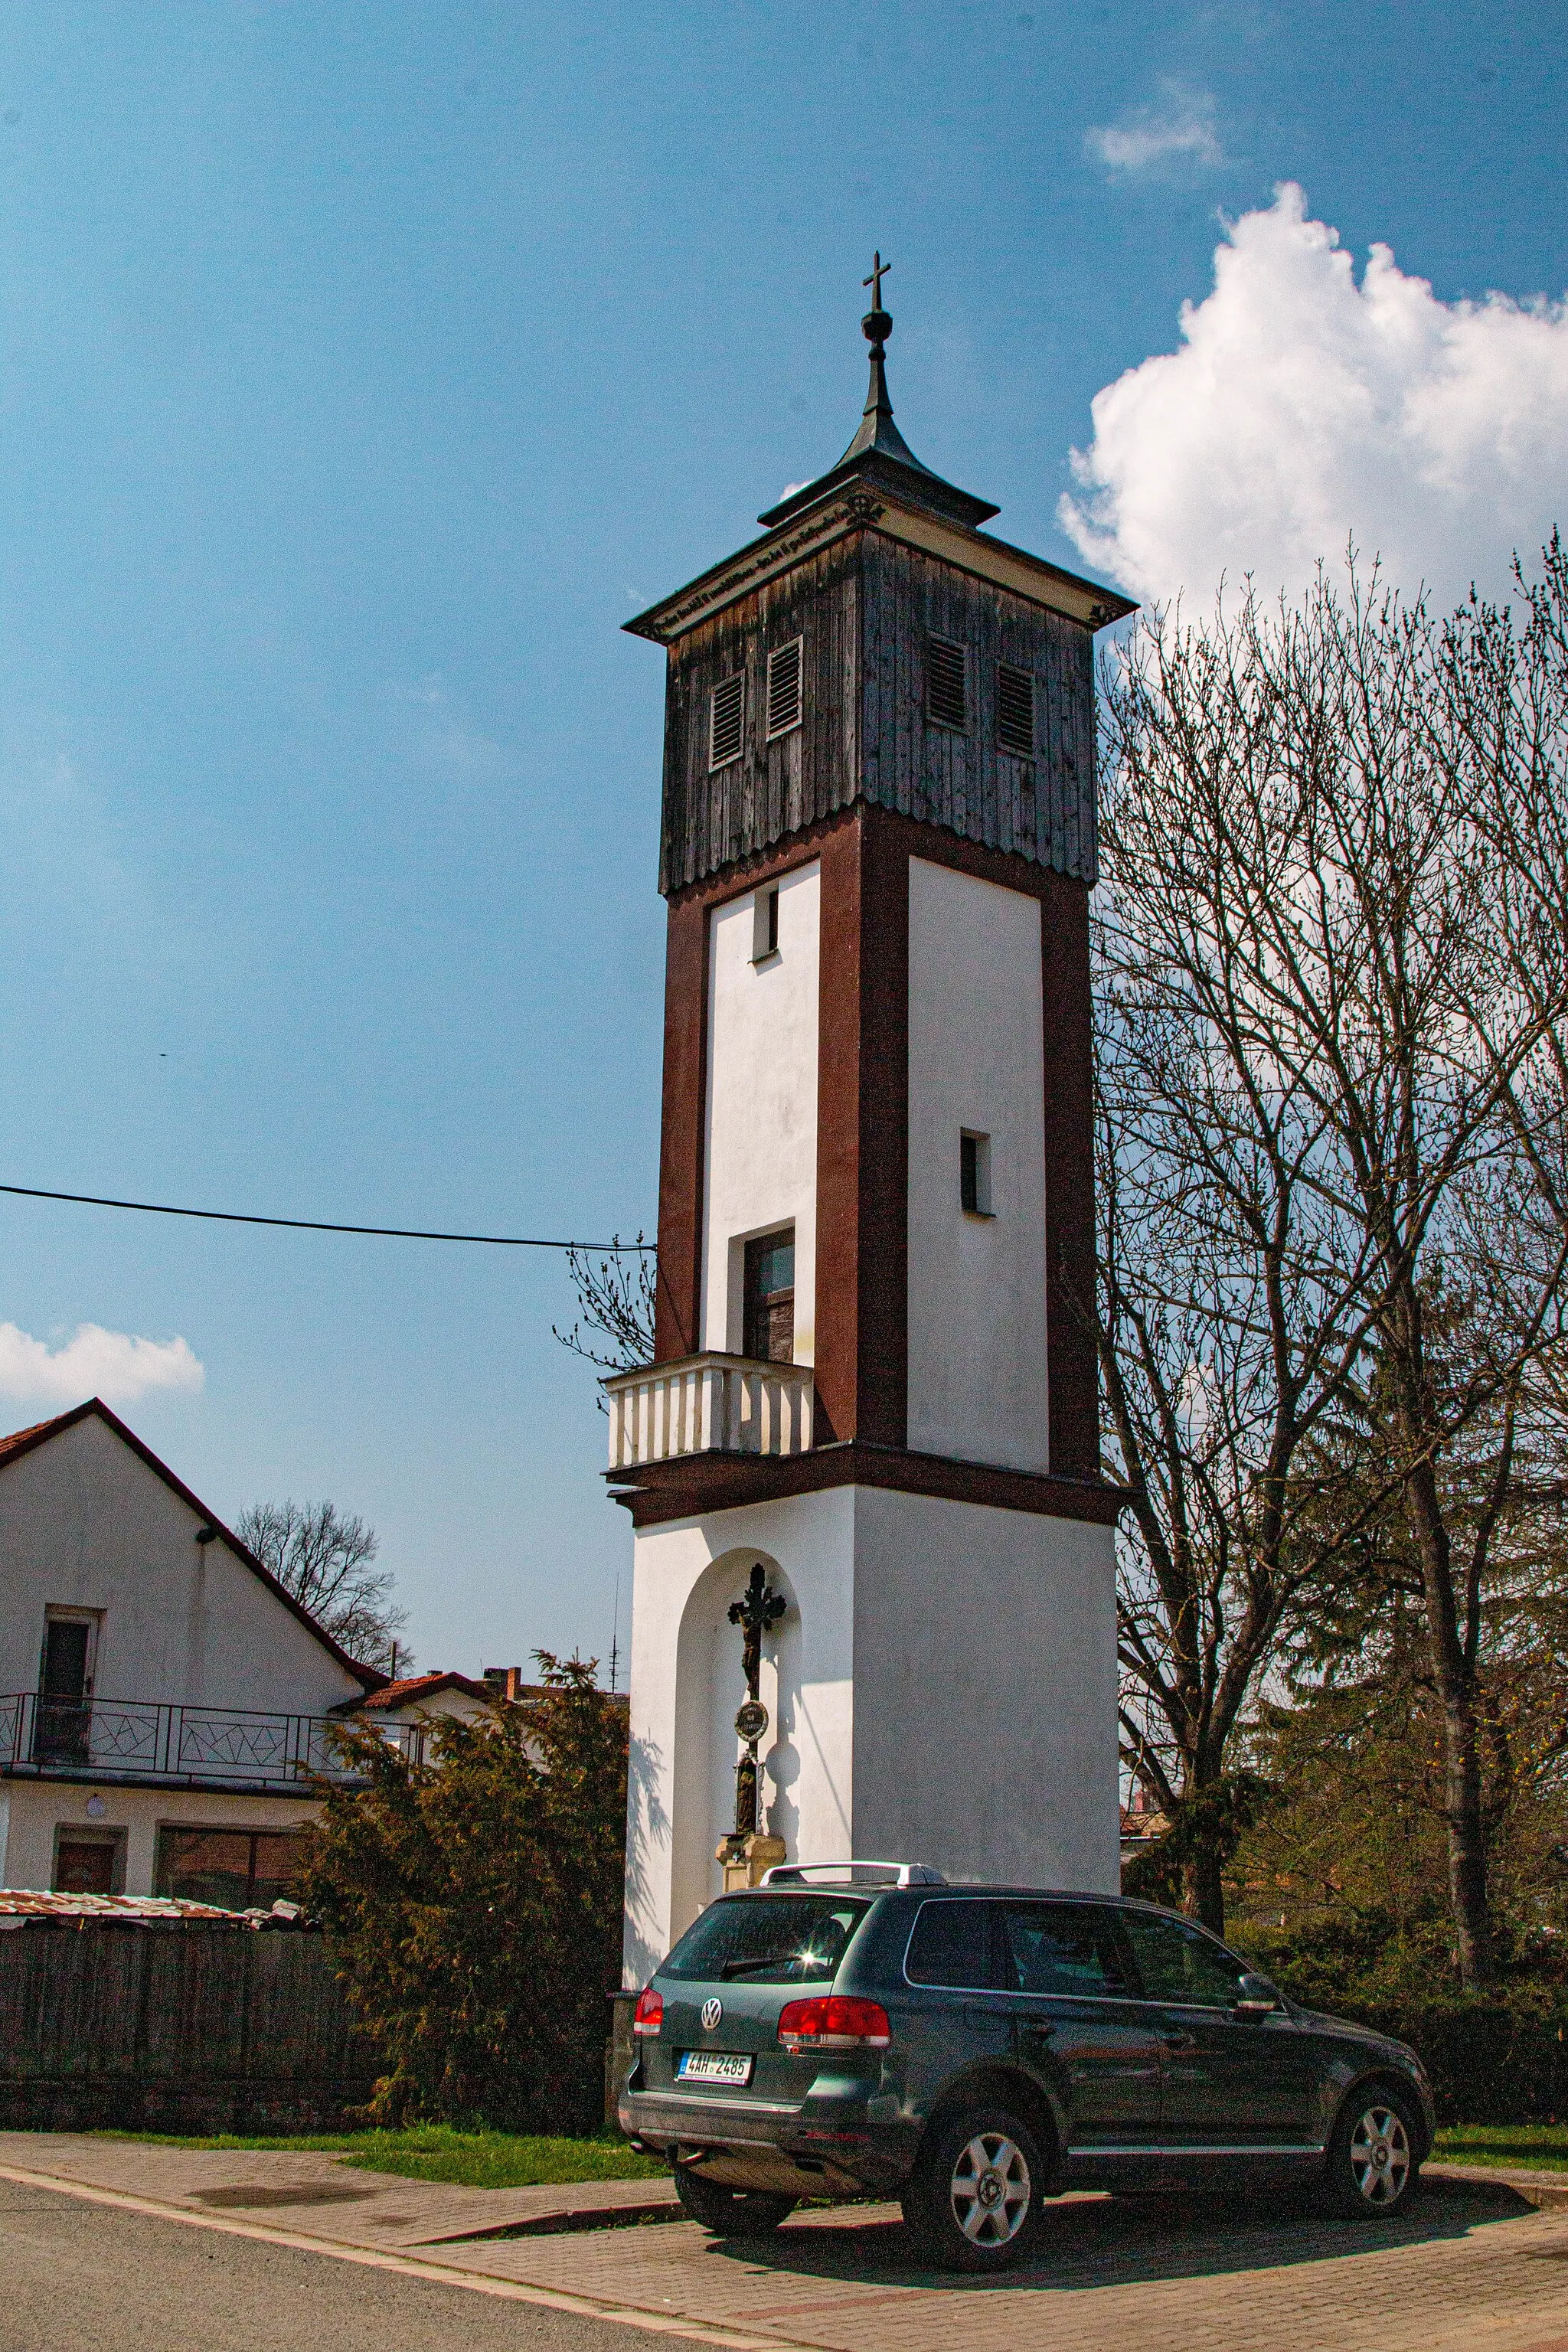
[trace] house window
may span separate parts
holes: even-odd
[[[752,962],[760,963],[779,953],[779,887],[775,884],[756,893],[753,904],[753,940]]]
[[[965,1213],[982,1217],[993,1215],[991,1183],[991,1138],[987,1134],[965,1130],[961,1133],[960,1184],[961,1206]]]
[[[713,688],[710,701],[710,768],[715,771],[740,759],[743,747],[745,704],[745,674],[742,670],[723,679]]]
[[[212,1828],[163,1827],[158,1832],[153,1893],[237,1911],[258,1906],[269,1909],[275,1900],[287,1896],[301,1858],[302,1838],[296,1832],[235,1831]]]
[[[768,657],[766,696],[766,735],[770,740],[788,733],[800,725],[802,719],[802,676],[803,639],[797,638],[772,652]]]
[[[787,1363],[794,1362],[795,1237],[793,1226],[749,1241],[745,1245],[743,1282],[743,1354],[754,1360]]]
[[[119,1830],[97,1830],[63,1823],[57,1828],[54,1867],[51,1883],[53,1891],[109,1895],[122,1891],[124,1832]]]
[[[927,717],[935,723],[962,731],[967,728],[966,667],[964,648],[952,642],[931,636],[927,646]]]
[[[997,669],[996,737],[999,748],[1023,757],[1032,757],[1035,751],[1035,681],[1032,673],[1001,663]]]

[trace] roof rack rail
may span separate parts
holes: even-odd
[[[905,1887],[912,1885],[945,1885],[949,1883],[941,1872],[922,1864],[867,1860],[850,1860],[833,1863],[776,1864],[762,1874],[760,1886],[796,1886],[835,1885]]]

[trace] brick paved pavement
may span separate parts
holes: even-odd
[[[1384,2226],[1250,2217],[1234,2210],[1150,2209],[1103,2199],[1070,2200],[1054,2210],[1041,2261],[999,2283],[974,2284],[913,2270],[901,2230],[889,2209],[854,2209],[792,2221],[764,2252],[719,2243],[689,2223],[448,2252],[446,2259],[536,2284],[828,2352],[1023,2352],[1023,2347],[1071,2347],[1071,2352],[1568,2352],[1568,2212],[1512,2213],[1486,2193],[1429,2195],[1410,2220]]]
[[[1406,2219],[1391,2224],[1342,2225],[1267,2204],[1142,2203],[1079,2197],[1053,2207],[1039,2261],[1003,2281],[978,2284],[916,2270],[894,2208],[851,2208],[798,2216],[762,2246],[727,2245],[684,2221],[549,2237],[455,2239],[453,2231],[536,2224],[547,2201],[605,2192],[458,2190],[374,2175],[327,2158],[169,2150],[75,2135],[0,2134],[0,2166],[131,2194],[195,2219],[306,2234],[326,2252],[395,2263],[417,2255],[422,2269],[494,2291],[571,2297],[579,2309],[721,2333],[726,2341],[777,2352],[1568,2352],[1568,2208],[1532,2212],[1496,2184],[1436,2181]],[[623,2184],[610,2201],[622,2200],[650,2184]]]

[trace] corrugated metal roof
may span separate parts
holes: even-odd
[[[82,1893],[0,1888],[0,1927],[37,1919],[62,1921],[95,1919],[120,1920],[133,1924],[208,1922],[248,1928],[265,1920],[269,1924],[291,1924],[290,1916],[258,1912],[238,1913],[185,1899],[126,1895],[110,1895]]]

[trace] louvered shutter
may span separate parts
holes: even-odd
[[[710,769],[717,769],[740,758],[743,748],[745,700],[745,675],[742,670],[723,679],[713,688],[710,708]]]
[[[802,663],[803,641],[798,638],[773,651],[768,658],[766,731],[769,740],[786,734],[800,724],[802,716]]]
[[[1033,674],[1002,663],[997,668],[997,698],[996,737],[1000,749],[1026,757],[1035,755],[1035,682]]]
[[[967,727],[965,658],[963,647],[934,636],[927,641],[927,716],[934,722],[961,730]]]

